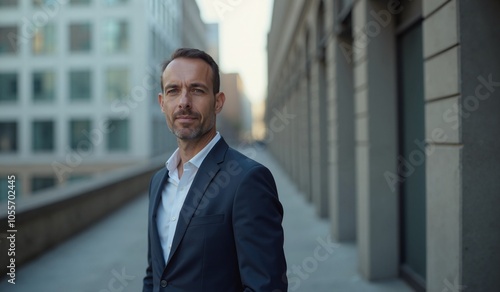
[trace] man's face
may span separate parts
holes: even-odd
[[[215,132],[216,115],[221,111],[225,98],[222,92],[215,94],[213,92],[213,81],[211,67],[201,59],[181,58],[177,58],[170,62],[162,74],[163,88],[158,98],[161,109],[165,114],[168,126],[178,139],[185,140],[197,140],[207,133],[211,131]]]

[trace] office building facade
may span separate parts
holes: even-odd
[[[183,45],[183,35],[190,33],[182,28],[191,21],[198,30],[204,25],[195,2],[187,7],[179,0],[44,0],[11,0],[0,2],[0,170],[3,185],[7,174],[17,175],[18,193],[25,195],[45,188],[64,184],[70,181],[89,177],[100,172],[143,162],[176,146],[175,138],[169,134],[164,117],[157,105],[157,95],[159,91],[160,64],[177,48]]]

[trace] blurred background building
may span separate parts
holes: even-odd
[[[157,95],[159,91],[160,64],[178,47],[192,47],[210,51],[218,60],[218,25],[203,23],[196,1],[164,0],[110,0],[102,1],[80,0],[59,1],[55,0],[10,0],[0,2],[0,175],[0,186],[7,186],[6,174],[15,174],[19,194],[24,195],[48,188],[91,177],[98,173],[144,162],[152,157],[173,150],[177,145],[175,138],[168,130],[164,117],[157,105]],[[225,81],[224,86],[234,88],[242,81],[234,78]],[[234,89],[236,96],[230,98],[243,98],[242,92]]]
[[[340,241],[357,241],[360,273],[370,281],[402,276],[419,291],[494,291],[500,287],[500,280],[493,271],[500,270],[500,214],[497,210],[500,203],[500,61],[498,57],[500,28],[500,4],[496,1],[435,0],[391,1],[361,0],[331,0],[295,1],[275,0],[271,27],[268,37],[268,95],[266,112],[267,138],[271,150],[315,207],[318,215],[329,219],[333,236]]]
[[[217,126],[220,132],[224,133],[224,137],[227,142],[234,145],[243,140],[251,140],[252,122],[252,109],[251,104],[245,94],[243,81],[238,73],[221,73],[221,90],[226,94],[226,100],[220,115],[218,115],[218,119]]]

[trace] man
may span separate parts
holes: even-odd
[[[225,99],[224,92],[219,92],[220,82],[218,66],[210,56],[203,51],[182,48],[177,50],[163,66],[161,80],[162,91],[158,97],[160,108],[165,115],[168,126],[177,138],[178,148],[167,161],[166,168],[160,170],[152,178],[149,191],[150,200],[148,222],[148,265],[142,291],[271,291],[287,291],[286,264],[283,250],[282,207],[279,201],[274,180],[268,169],[229,147],[216,130],[216,116],[222,109]]]

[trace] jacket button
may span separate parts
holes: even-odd
[[[160,284],[162,288],[168,287],[167,286],[168,284],[166,280],[161,280]]]

